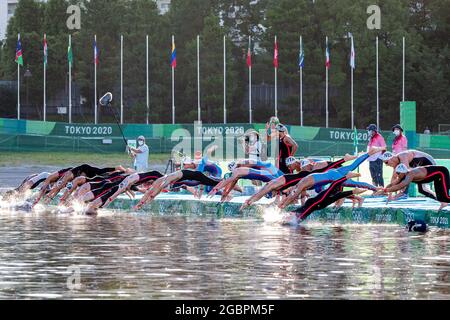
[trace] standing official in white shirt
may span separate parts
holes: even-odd
[[[148,171],[149,148],[146,144],[145,141],[145,137],[143,136],[139,136],[137,140],[138,145],[137,148],[129,147],[130,153],[131,155],[134,159],[134,169],[138,172],[143,172]]]

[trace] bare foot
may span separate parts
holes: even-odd
[[[358,199],[359,203],[358,208],[361,208],[365,200],[366,199],[362,197],[358,197]]]
[[[440,211],[449,205],[448,204],[448,203],[443,202],[443,204],[442,202],[438,211]]]
[[[384,188],[380,187],[382,188],[378,187],[376,192],[374,192],[373,191],[372,196],[376,196],[385,195],[386,193],[384,192]]]
[[[346,174],[346,178],[349,179],[351,179],[361,177],[361,174],[360,173],[350,172]]]
[[[357,156],[354,156],[347,153],[344,157],[344,160],[345,162],[353,160],[357,158]]]
[[[353,209],[354,209],[356,204],[358,204],[358,208],[361,208],[363,204],[365,199],[363,197],[355,196],[354,197],[352,200],[353,203],[352,208]]]
[[[335,209],[337,210],[341,208],[345,201],[345,199],[341,199],[335,202],[334,210]]]
[[[361,194],[367,191],[366,189],[356,188],[353,190],[353,194],[356,195]]]

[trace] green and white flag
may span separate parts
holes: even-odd
[[[68,53],[68,61],[71,67],[73,64],[73,53],[71,44],[69,42]]]

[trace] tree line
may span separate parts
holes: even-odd
[[[330,86],[330,127],[350,127],[350,68],[349,63],[350,45],[349,32],[354,36],[356,56],[354,99],[356,127],[361,128],[376,120],[375,37],[379,37],[380,115],[383,130],[399,121],[399,104],[402,98],[402,38],[406,37],[406,100],[417,101],[419,131],[428,126],[436,131],[438,123],[450,123],[448,113],[450,74],[449,69],[450,0],[403,0],[377,1],[381,11],[381,29],[369,30],[366,24],[368,18],[367,7],[373,4],[372,0],[353,1],[349,0],[325,1],[301,0],[172,0],[169,12],[160,16],[154,0],[49,0],[43,3],[33,0],[21,0],[8,26],[7,38],[1,46],[0,59],[0,80],[17,80],[17,66],[14,62],[17,34],[21,33],[25,69],[29,68],[33,75],[29,84],[30,104],[42,106],[43,34],[47,34],[49,52],[47,78],[47,96],[52,97],[64,90],[67,80],[67,56],[68,34],[72,34],[72,43],[74,59],[73,78],[85,100],[85,121],[93,121],[94,95],[93,38],[96,33],[100,57],[98,69],[98,92],[112,91],[116,97],[120,97],[120,35],[124,35],[124,105],[126,122],[145,122],[146,106],[146,34],[150,37],[150,119],[152,123],[171,122],[171,77],[170,62],[171,36],[175,35],[177,62],[175,87],[177,122],[191,122],[197,119],[197,59],[196,36],[200,35],[201,106],[203,122],[223,122],[223,35],[227,40],[227,105],[229,122],[248,122],[248,72],[246,61],[249,34],[253,39],[253,85],[274,85],[273,52],[275,34],[279,44],[279,59],[278,86],[283,92],[278,103],[280,120],[289,124],[299,124],[299,37],[302,36],[305,59],[303,74],[304,125],[325,126],[325,36],[329,38],[331,65],[329,72]],[[273,104],[263,100],[253,101],[254,122],[263,122],[273,114]],[[71,3],[81,6],[81,29],[71,31],[66,27],[67,8]],[[0,110],[2,114],[14,114],[16,100],[15,93],[2,88],[0,94]],[[99,121],[108,121],[109,114],[101,111]]]

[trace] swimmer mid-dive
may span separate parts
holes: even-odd
[[[382,160],[386,165],[391,167],[395,169],[399,164],[404,164],[408,168],[413,168],[433,165],[437,165],[435,159],[430,155],[424,152],[416,150],[408,150],[399,153],[395,155],[390,152],[385,152],[382,156]],[[434,193],[428,188],[426,184],[418,183],[418,189],[420,193],[428,197]],[[392,176],[390,185],[398,183],[398,176],[394,170]]]
[[[43,183],[37,196],[34,202],[33,203],[32,207],[34,207],[49,190],[48,189],[49,186],[56,183],[65,173],[72,169],[72,167],[68,168],[67,168],[56,171],[50,174]]]
[[[290,195],[280,202],[279,207],[283,209],[290,204],[297,200],[298,197],[305,191],[311,188],[322,186],[341,179],[347,177],[348,180],[359,175],[352,174],[351,172],[360,166],[369,156],[384,150],[386,149],[382,147],[371,147],[368,153],[365,153],[360,156],[350,165],[341,167],[341,168],[329,170],[323,173],[314,173],[302,179],[295,187],[294,191]]]
[[[121,166],[116,167],[112,168],[101,168],[93,167],[84,163],[83,165],[73,168],[64,173],[64,175],[59,179],[55,185],[51,190],[46,196],[45,202],[48,203],[70,182],[79,176],[83,176],[89,178],[93,178],[96,176],[101,176],[108,173],[119,172],[123,173],[127,170]]]
[[[332,204],[342,199],[364,193],[367,190],[357,188],[350,191],[343,191],[344,184],[347,180],[347,176],[338,180],[332,182],[328,188],[324,190],[314,197],[307,200],[305,204],[291,212],[295,214],[298,222],[305,220],[312,212],[323,209]],[[359,206],[361,206],[363,202],[359,202]]]
[[[238,162],[231,162],[229,165],[229,169],[232,174],[229,178],[222,180],[218,185],[214,187],[208,195],[211,197],[215,195],[218,191],[223,189],[222,200],[226,199],[229,194],[234,188],[240,179],[255,180],[257,181],[268,182],[277,178],[283,175],[283,172],[281,171],[269,162],[264,162],[252,160],[245,160]]]
[[[27,191],[36,189],[39,185],[45,181],[52,174],[47,172],[43,172],[38,174],[33,174],[25,178],[21,184],[16,188],[5,193],[5,196],[8,197],[14,196],[15,197],[24,195]]]
[[[101,208],[105,208],[122,193],[126,193],[131,199],[134,198],[134,192],[138,192],[145,193],[146,191],[156,179],[163,175],[157,171],[150,171],[152,172],[140,173],[136,173],[119,179],[112,182],[102,183],[99,188],[96,182],[92,187],[98,187],[81,195],[79,195],[75,201],[83,203],[90,202],[84,209],[84,213],[88,215],[93,215],[97,214],[97,210]]]
[[[242,210],[259,200],[267,194],[273,191],[281,192],[294,186],[307,176],[313,173],[318,173],[325,172],[332,169],[340,167],[344,163],[355,159],[358,157],[347,154],[345,157],[337,161],[333,162],[324,161],[316,162],[306,159],[299,162],[294,158],[288,158],[287,163],[289,169],[299,171],[298,173],[292,174],[286,174],[268,182],[261,190],[245,201],[240,210]],[[296,164],[300,163],[299,168]]]
[[[140,209],[145,203],[153,200],[162,190],[166,188],[170,185],[180,181],[197,181],[199,184],[213,187],[217,185],[221,180],[212,178],[207,176],[201,172],[197,171],[189,170],[180,170],[168,175],[162,177],[155,181],[152,186],[145,194],[142,198],[140,202],[135,206],[135,209]]]
[[[129,175],[136,172],[134,169],[128,168],[123,172],[119,171],[115,171],[111,173],[107,173],[101,176],[96,176],[92,178],[89,178],[85,176],[80,176],[74,179],[70,188],[68,187],[60,199],[60,203],[64,203],[73,194],[74,194],[73,198],[79,198],[79,196],[84,194],[101,186],[102,182],[103,183],[113,182]]]

